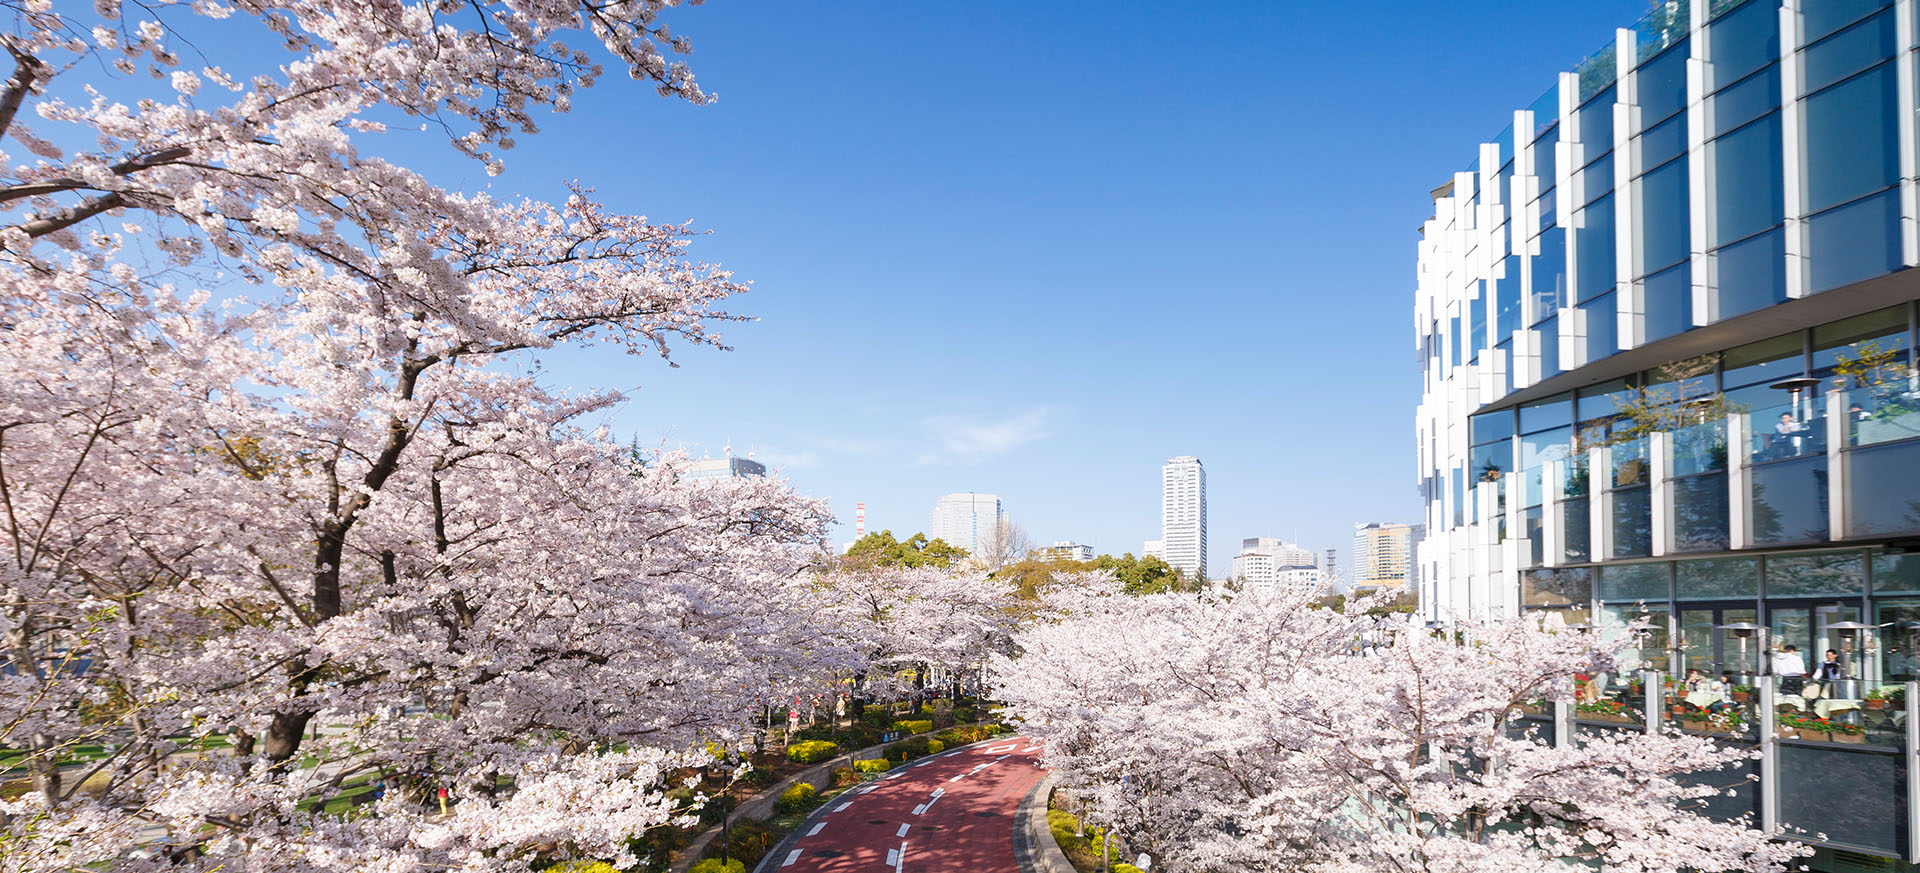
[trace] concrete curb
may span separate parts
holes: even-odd
[[[1022,873],[1076,873],[1053,836],[1046,815],[1055,778],[1050,774],[1038,783],[1024,799],[1016,815],[1014,826],[1014,851],[1017,864]]]

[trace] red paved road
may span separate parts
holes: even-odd
[[[1045,773],[1037,765],[1041,746],[1026,737],[1013,737],[975,745],[894,770],[862,793],[846,793],[829,802],[824,815],[803,826],[807,835],[765,869],[785,873],[1017,873],[1012,832],[1016,808]]]

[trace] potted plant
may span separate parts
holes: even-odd
[[[1617,700],[1603,699],[1580,704],[1577,708],[1577,712],[1580,716],[1592,720],[1619,723],[1634,723],[1632,712],[1626,705]]]
[[[1880,686],[1869,691],[1864,700],[1865,709],[1874,710],[1881,710],[1890,709],[1901,710],[1905,708],[1905,686]]]
[[[1830,722],[1831,732],[1831,742],[1861,744],[1865,743],[1865,728],[1861,725],[1839,722]]]
[[[1750,685],[1734,685],[1731,690],[1730,694],[1733,701],[1741,703],[1746,703],[1751,701],[1754,688]]]

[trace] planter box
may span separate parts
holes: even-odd
[[[1857,445],[1868,445],[1910,438],[1920,436],[1920,412],[1910,412],[1889,419],[1857,421]]]
[[[1731,697],[1735,702],[1744,703],[1750,702],[1752,696],[1750,692],[1732,692]]]
[[[1817,731],[1801,728],[1796,731],[1798,738],[1802,740],[1828,742],[1832,736],[1829,732],[1821,731]]]
[[[1715,730],[1714,726],[1709,722],[1702,720],[1686,719],[1680,721],[1680,725],[1683,730],[1691,732],[1705,733]]]
[[[1852,734],[1837,732],[1831,733],[1831,741],[1839,743],[1863,744],[1867,741],[1864,733]]]
[[[1883,710],[1887,708],[1888,701],[1881,699],[1870,699],[1864,700],[1864,707],[1869,710]]]

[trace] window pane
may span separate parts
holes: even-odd
[[[1810,44],[1883,7],[1889,5],[1887,0],[1811,0],[1802,3],[1803,44]]]
[[[1757,558],[1729,558],[1676,562],[1676,599],[1753,599],[1757,593],[1759,571]]]
[[[1480,353],[1487,345],[1487,326],[1486,317],[1488,301],[1487,283],[1483,280],[1480,284],[1480,299],[1468,302],[1469,316],[1468,348],[1467,355],[1470,361],[1477,361]]]
[[[1476,447],[1472,451],[1472,470],[1477,482],[1497,482],[1504,474],[1513,470],[1511,441],[1497,441]]]
[[[1640,213],[1636,229],[1640,236],[1635,262],[1637,276],[1654,272],[1686,259],[1690,248],[1690,226],[1687,160],[1682,157],[1644,175],[1639,182],[1639,195],[1636,205]]]
[[[1655,167],[1681,154],[1687,147],[1687,134],[1686,117],[1682,115],[1669,119],[1639,136],[1639,144],[1642,167]]]
[[[1920,594],[1920,554],[1879,554],[1873,558],[1874,595],[1893,594]]]
[[[1646,278],[1643,282],[1645,322],[1645,340],[1650,342],[1691,330],[1691,297],[1690,266],[1683,263],[1664,272]]]
[[[1606,495],[1611,501],[1613,533],[1612,553],[1613,557],[1647,557],[1650,553],[1651,541],[1650,490],[1646,487],[1637,487],[1613,491]]]
[[[1816,212],[1892,185],[1897,181],[1897,143],[1894,65],[1888,63],[1806,99],[1805,103],[1808,212]]]
[[[1493,283],[1497,316],[1495,326],[1495,340],[1499,343],[1506,343],[1520,326],[1521,304],[1520,257],[1511,255],[1504,259],[1502,266],[1502,276]]]
[[[1576,215],[1578,300],[1584,301],[1614,288],[1616,279],[1614,201],[1610,195],[1594,202]]]
[[[1711,253],[1709,260],[1710,283],[1715,290],[1717,306],[1716,318],[1722,320],[1758,310],[1786,300],[1785,277],[1784,232],[1780,228]]]
[[[1556,176],[1556,162],[1555,147],[1559,138],[1558,127],[1548,132],[1535,142],[1532,152],[1535,174],[1540,180],[1540,187],[1543,191],[1554,187]]]
[[[1806,555],[1768,557],[1766,571],[1767,593],[1768,598],[1802,596],[1835,595],[1857,595],[1865,591],[1864,563],[1862,553],[1855,551]]]
[[[1827,479],[1828,465],[1824,453],[1806,457],[1754,466],[1750,472],[1750,500],[1749,520],[1754,545],[1779,545],[1827,541],[1830,528]]]
[[[1613,146],[1613,109],[1615,102],[1615,89],[1610,86],[1579,108],[1577,118],[1579,141],[1586,146],[1588,159],[1593,158],[1610,150]]]
[[[1713,473],[1673,481],[1674,501],[1674,546],[1676,552],[1702,552],[1727,550],[1729,543],[1728,512],[1729,494],[1726,473]],[[1723,443],[1720,448],[1723,460],[1725,448]]]
[[[1614,180],[1613,156],[1609,154],[1597,159],[1580,171],[1582,182],[1582,192],[1585,202],[1590,203],[1612,192]]]
[[[1802,372],[1802,334],[1794,333],[1734,348],[1723,354],[1722,385],[1729,389],[1742,386],[1767,383]]]
[[[1532,434],[1555,428],[1571,426],[1572,422],[1572,400],[1570,394],[1563,394],[1521,405],[1519,414],[1520,432],[1524,434]]]
[[[1689,53],[1688,41],[1681,40],[1654,59],[1640,66],[1636,73],[1636,88],[1644,124],[1653,124],[1681,110],[1686,105],[1686,63]]]
[[[1902,255],[1899,233],[1900,209],[1897,189],[1889,191],[1813,217],[1810,221],[1810,273],[1813,292],[1823,291],[1888,273],[1900,267]]]
[[[1614,293],[1607,293],[1579,306],[1585,315],[1587,363],[1612,355],[1618,351],[1617,338],[1618,317]]]
[[[1782,743],[1778,745],[1779,821],[1785,826],[1890,856],[1904,856],[1907,777],[1906,757],[1865,751],[1866,746],[1828,746]]]
[[[1751,2],[1710,22],[1708,32],[1713,88],[1721,88],[1778,59],[1780,55],[1777,3]]]
[[[1533,308],[1535,322],[1554,316],[1558,308],[1567,303],[1566,288],[1566,271],[1565,230],[1558,227],[1551,227],[1539,237],[1539,252],[1530,259],[1531,283],[1534,301]]]
[[[1908,334],[1906,306],[1897,306],[1816,327],[1813,334],[1813,363],[1815,375],[1825,377],[1835,373],[1835,368],[1845,360],[1861,385],[1880,384],[1901,373],[1907,361],[1906,351]],[[1867,370],[1862,367],[1870,363],[1865,357],[1878,354],[1887,360],[1884,365]]]
[[[1557,318],[1549,318],[1538,325],[1535,329],[1540,335],[1539,354],[1542,380],[1557,374],[1561,371],[1559,356],[1558,329]]]
[[[1712,210],[1709,220],[1711,230],[1710,245],[1717,246],[1747,237],[1764,229],[1781,224],[1783,219],[1783,183],[1780,116],[1776,114],[1715,140],[1710,146],[1712,157]]]
[[[1627,602],[1638,601],[1663,602],[1668,599],[1668,562],[1612,565],[1600,568],[1597,586],[1599,599],[1608,602]]]
[[[1471,437],[1475,446],[1508,439],[1514,434],[1513,423],[1513,411],[1508,409],[1474,415],[1470,417]]]
[[[1592,599],[1591,570],[1583,567],[1559,570],[1536,570],[1522,574],[1523,607],[1588,607]]]
[[[1775,66],[1714,96],[1711,100],[1712,135],[1720,135],[1780,106],[1780,85],[1778,68]]]
[[[1803,57],[1804,93],[1811,93],[1894,55],[1895,28],[1893,11],[1889,9],[1805,50]]]

